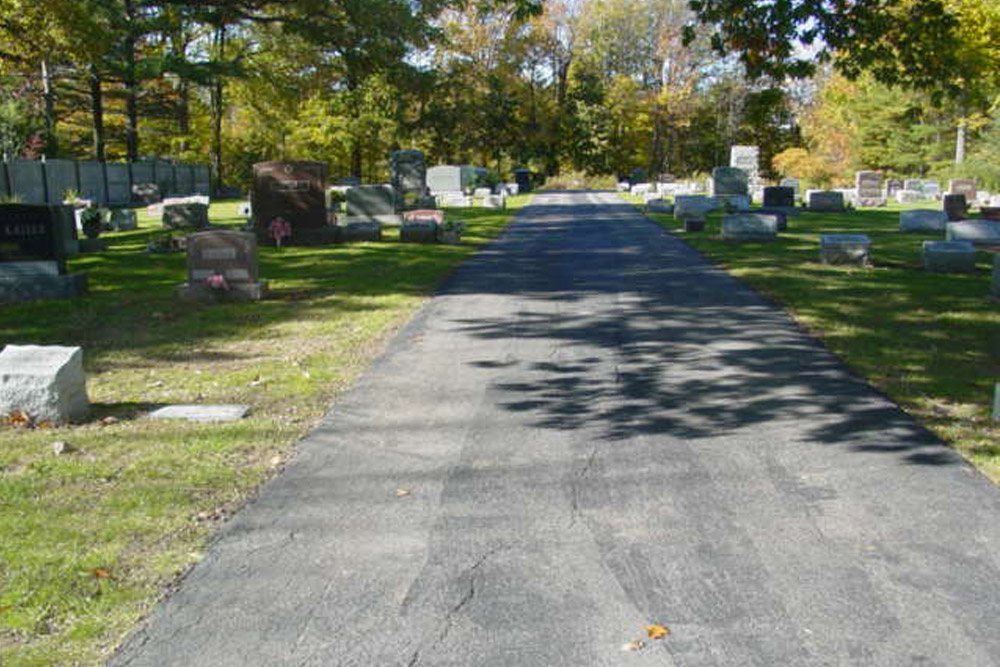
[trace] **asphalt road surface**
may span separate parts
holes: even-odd
[[[225,527],[207,555],[110,664],[118,666],[488,667],[930,665],[953,667],[1000,665],[1000,491],[864,383],[780,311],[608,193],[541,194],[501,239],[459,270],[302,444],[291,466]],[[632,653],[621,649],[655,622],[672,632]]]

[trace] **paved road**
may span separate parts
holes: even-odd
[[[625,666],[1000,665],[1000,492],[796,328],[787,316],[606,194],[541,195],[502,240],[462,268],[301,446],[296,461],[226,528],[208,555],[112,663],[117,666],[566,667]],[[666,624],[673,634],[635,653],[620,650],[652,621]]]

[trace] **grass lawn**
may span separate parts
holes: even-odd
[[[69,268],[89,274],[90,292],[85,298],[0,306],[0,343],[82,345],[94,415],[87,423],[67,428],[37,429],[0,426],[0,663],[6,667],[100,664],[159,597],[167,585],[198,559],[213,530],[294,454],[294,443],[316,424],[335,396],[378,354],[384,343],[450,270],[503,230],[511,214],[487,209],[450,210],[449,215],[467,223],[462,246],[399,244],[389,229],[388,242],[259,251],[260,275],[271,283],[272,297],[258,303],[195,306],[177,301],[173,292],[186,275],[184,254],[152,255],[143,252],[148,239],[162,234],[157,223],[140,214],[140,230],[101,236],[111,243],[108,251],[73,259]],[[251,415],[237,423],[207,424],[144,420],[145,412],[164,403],[250,403]],[[241,224],[235,202],[220,202],[210,208],[213,224]],[[51,445],[58,440],[69,443],[76,451],[57,456]],[[528,196],[508,199],[514,208],[526,203]]]
[[[786,307],[803,326],[818,336],[855,371],[960,452],[995,481],[1000,482],[1000,423],[991,421],[994,384],[1000,380],[1000,302],[989,297],[993,255],[978,252],[976,274],[937,274],[922,270],[921,249],[923,240],[940,239],[944,236],[899,233],[899,210],[922,207],[894,205],[881,209],[867,209],[839,214],[806,213],[788,219],[789,227],[774,243],[726,243],[719,238],[722,213],[712,213],[703,233],[683,233],[683,226],[667,215],[653,214],[649,217],[776,302]],[[823,233],[865,233],[871,238],[874,269],[827,267],[819,262],[819,235]]]

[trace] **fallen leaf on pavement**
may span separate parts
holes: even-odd
[[[634,640],[636,641],[629,642],[622,645],[621,650],[626,652],[630,652],[642,650],[646,644],[640,640]]]
[[[660,639],[670,634],[670,630],[663,626],[658,624],[652,624],[654,625],[649,625],[645,628],[650,639]]]
[[[411,490],[407,489],[400,488],[396,490],[396,496],[399,497],[403,497],[411,495]]]

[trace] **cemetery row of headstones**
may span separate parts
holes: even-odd
[[[46,161],[16,160],[0,163],[0,198],[27,204],[62,204],[73,192],[80,198],[101,205],[125,205],[133,203],[149,203],[169,195],[210,194],[210,171],[208,165],[177,165],[161,160],[154,160],[129,163],[51,159]]]

